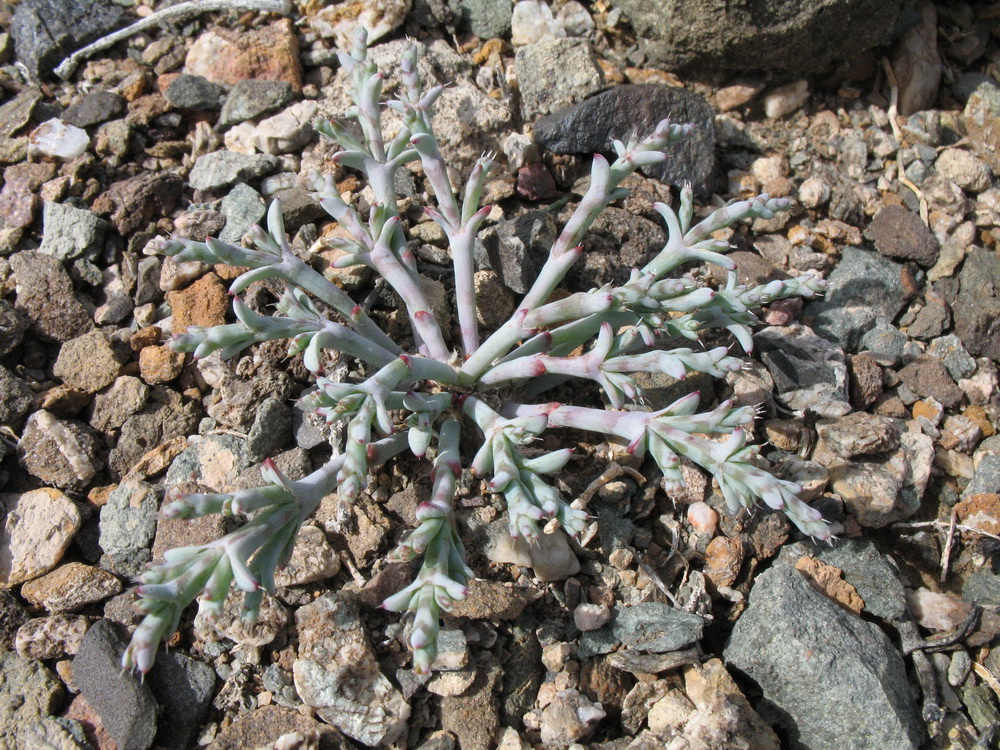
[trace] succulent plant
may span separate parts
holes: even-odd
[[[757,464],[745,430],[755,420],[755,408],[726,401],[700,413],[697,392],[654,412],[640,409],[642,393],[636,373],[663,373],[680,379],[695,371],[720,378],[744,365],[727,347],[700,348],[699,339],[708,329],[725,329],[746,353],[752,349],[753,309],[779,299],[820,295],[825,283],[809,274],[750,288],[739,284],[725,243],[712,235],[746,218],[771,218],[789,202],[764,195],[718,208],[696,224],[691,189],[681,189],[678,209],[656,203],[670,237],[661,252],[622,283],[573,294],[554,294],[582,252],[580,240],[602,210],[628,194],[620,185],[634,170],[665,161],[664,148],[690,134],[691,126],[661,122],[647,138],[614,143],[615,161],[594,156],[589,187],[551,248],[539,274],[509,320],[481,339],[477,319],[473,247],[479,229],[490,210],[478,205],[493,160],[485,155],[475,164],[461,197],[454,192],[431,126],[431,109],[442,87],[422,88],[413,46],[402,55],[398,98],[387,103],[402,119],[394,137],[385,138],[382,127],[381,76],[367,57],[363,33],[340,62],[351,77],[353,105],[349,111],[361,134],[340,123],[321,122],[317,129],[342,147],[332,158],[365,176],[375,197],[366,216],[343,200],[331,178],[315,179],[322,206],[351,236],[332,242],[345,252],[337,265],[368,265],[396,292],[412,328],[412,343],[394,340],[344,291],[310,266],[288,243],[278,200],[269,205],[266,230],[255,226],[248,235],[254,247],[179,239],[164,242],[163,252],[179,261],[196,260],[250,268],[230,285],[236,323],[208,328],[190,327],[171,345],[198,358],[217,351],[225,359],[263,341],[289,339],[289,355],[301,354],[318,387],[303,400],[329,422],[346,421],[346,441],[327,464],[299,481],[289,480],[268,460],[261,471],[269,486],[226,494],[188,494],[166,505],[166,516],[190,518],[216,513],[249,517],[242,527],[210,544],[171,550],[141,577],[139,606],[146,615],[124,656],[124,667],[148,671],[160,641],[176,630],[182,610],[197,597],[204,612],[218,613],[233,583],[245,592],[246,616],[255,618],[264,591],[273,591],[275,570],[289,558],[301,525],[329,492],[350,499],[364,491],[373,469],[408,449],[415,457],[433,456],[432,493],[416,510],[417,523],[391,554],[394,559],[423,559],[415,581],[385,601],[385,609],[414,613],[410,638],[414,670],[427,673],[435,656],[440,614],[465,597],[471,576],[455,521],[456,485],[465,466],[506,502],[510,535],[530,541],[561,528],[573,536],[585,531],[589,518],[578,501],[568,502],[546,477],[559,473],[571,458],[571,448],[542,453],[527,447],[550,427],[587,430],[624,441],[632,453],[654,459],[668,493],[682,488],[681,458],[689,459],[713,476],[732,512],[758,501],[784,512],[804,533],[822,539],[831,535],[819,512],[799,498],[800,486],[777,478]],[[453,266],[458,341],[452,341],[432,310],[405,235],[394,185],[398,169],[418,159],[438,205],[425,210],[446,234]],[[596,381],[610,408],[538,402],[539,395],[570,378]],[[286,288],[272,316],[256,313],[238,297],[254,280],[280,279]],[[357,382],[337,382],[323,374],[331,350],[351,356],[368,377]],[[729,270],[726,284],[713,290],[679,269],[692,262],[708,262]],[[460,454],[463,429],[482,437],[473,457]],[[692,346],[666,348],[682,338]]]

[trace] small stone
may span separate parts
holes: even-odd
[[[295,686],[304,703],[316,709],[320,717],[336,726],[349,737],[370,746],[392,743],[405,731],[411,708],[382,673],[355,607],[337,595],[327,594],[296,611],[296,623],[299,635],[298,657],[293,666]]]
[[[958,406],[963,396],[961,389],[955,384],[945,366],[940,360],[924,357],[916,360],[898,372],[900,380],[921,397],[932,397],[949,409]]]
[[[587,737],[606,715],[601,703],[595,703],[577,690],[570,689],[557,692],[552,701],[541,711],[541,741],[548,746],[565,746]]]
[[[678,731],[688,720],[695,709],[694,704],[679,690],[672,690],[650,707],[647,719],[649,728],[652,732],[660,737],[669,737],[679,733]]]
[[[244,79],[250,79],[287,82],[296,93],[302,89],[302,74],[299,59],[299,49],[295,27],[289,19],[282,19],[267,26],[251,29],[214,29],[201,34],[187,52],[184,69],[186,73],[201,76],[214,83],[231,86]]]
[[[140,380],[132,376],[122,376],[115,379],[111,387],[95,396],[90,410],[89,423],[93,428],[103,432],[109,432],[121,428],[129,416],[139,412],[145,405],[149,396],[149,387]]]
[[[172,212],[180,199],[184,183],[176,174],[165,172],[156,174],[145,173],[113,183],[93,204],[94,211],[103,214],[110,214],[110,219],[119,233],[124,237],[134,232],[146,229],[149,223]]]
[[[219,109],[226,91],[222,87],[200,76],[183,74],[173,79],[170,84],[164,92],[165,98],[174,106],[180,109],[192,111],[202,111]]]
[[[612,629],[615,637],[628,648],[657,653],[675,651],[695,643],[701,639],[705,621],[702,617],[663,604],[652,602],[646,602],[635,606],[618,608]]]
[[[137,569],[139,564],[149,558],[145,553],[153,539],[159,505],[159,494],[151,485],[137,481],[120,484],[110,495],[107,504],[100,509],[100,531],[99,544],[107,555],[123,563],[111,566],[113,571],[123,575],[128,573],[128,567],[133,566]],[[110,558],[102,563],[102,567],[108,570]]]
[[[440,712],[441,728],[455,735],[461,748],[480,748],[484,750],[493,746],[500,724],[498,712],[498,697],[501,687],[501,669],[491,658],[479,661],[475,682],[459,696],[442,697]]]
[[[256,118],[279,109],[288,103],[292,97],[292,85],[285,81],[245,79],[235,83],[227,96],[219,117],[219,126],[224,127]]]
[[[0,367],[0,424],[11,425],[16,423],[31,410],[35,403],[35,393],[27,382],[15,376],[5,367]]]
[[[64,690],[57,676],[42,663],[20,656],[13,650],[1,649],[0,654],[0,674],[4,675],[0,683],[0,735],[6,738],[16,738],[22,728],[35,721],[59,712],[63,704]]]
[[[914,261],[925,267],[933,266],[938,258],[938,243],[934,236],[917,215],[900,206],[887,206],[878,213],[873,220],[869,230],[877,250],[887,257]]]
[[[199,157],[191,171],[188,181],[192,188],[207,191],[216,190],[233,185],[238,182],[246,182],[274,171],[278,165],[278,159],[268,154],[241,154],[230,151],[220,150]]]
[[[322,530],[316,526],[306,525],[300,529],[292,554],[287,564],[275,572],[275,585],[281,587],[303,585],[335,577],[340,570],[341,564],[335,549],[331,546]]]
[[[151,746],[156,732],[157,705],[149,686],[145,684],[135,672],[121,670],[121,659],[128,642],[124,629],[106,618],[95,623],[88,631],[73,662],[73,678],[81,694],[100,717],[101,723],[118,748],[147,748]]]
[[[433,694],[444,697],[460,696],[468,690],[475,681],[477,671],[473,668],[435,673],[426,686],[428,691]]]
[[[0,140],[12,140],[12,136],[28,124],[31,120],[35,107],[42,98],[42,92],[36,87],[25,87],[23,90],[0,105]]]
[[[521,94],[521,109],[526,122],[582,101],[604,88],[604,76],[595,58],[589,41],[584,39],[553,39],[522,46],[516,51],[515,62]]]
[[[766,116],[771,119],[779,119],[795,111],[804,105],[810,95],[808,81],[802,79],[773,90],[764,96],[764,108]]]
[[[177,335],[185,332],[189,325],[211,327],[224,324],[227,310],[229,306],[226,288],[215,274],[209,273],[181,291],[168,292],[167,299],[173,311],[173,333]]]
[[[486,554],[493,562],[505,562],[532,567],[535,575],[541,581],[559,581],[580,572],[580,563],[568,543],[565,532],[559,529],[550,534],[540,533],[534,541],[529,541],[521,537],[515,539],[510,537],[506,520],[501,520],[498,528],[500,532],[494,546]]]
[[[245,750],[249,748],[270,748],[281,745],[283,737],[297,735],[315,740],[319,747],[341,748],[342,737],[336,729],[328,724],[316,720],[292,708],[272,705],[258,708],[252,711],[241,712],[236,715],[232,723],[220,731],[210,746],[211,750]]]
[[[855,413],[833,420],[823,420],[816,424],[818,441],[813,455],[814,459],[823,463],[823,459],[816,456],[824,456],[831,451],[841,458],[846,459],[882,453],[895,450],[899,444],[897,427],[892,419],[865,413]]]
[[[222,199],[221,212],[226,221],[225,227],[219,237],[222,242],[239,244],[240,240],[253,225],[258,223],[263,219],[266,212],[266,205],[264,200],[258,192],[244,183],[239,183]]]
[[[815,209],[829,201],[831,194],[831,189],[828,183],[819,177],[808,177],[800,186],[798,192],[798,198],[800,203],[807,208]]]
[[[518,47],[556,40],[565,37],[566,33],[561,24],[556,21],[550,8],[546,3],[535,0],[521,0],[515,3],[510,19],[511,39],[512,46]]]
[[[28,150],[30,155],[46,156],[68,161],[76,158],[84,153],[90,145],[90,139],[85,130],[64,123],[61,119],[53,118],[43,123],[33,130],[29,137]]]
[[[465,599],[453,604],[451,615],[458,617],[463,617],[472,620],[515,620],[533,598],[534,589],[519,587],[504,583],[478,579],[474,579],[470,582],[468,594]]]
[[[81,525],[80,511],[68,497],[55,489],[43,488],[20,494],[0,494],[0,510],[6,518],[0,530],[0,549],[7,551],[0,559],[0,586],[8,588],[40,576],[54,568],[61,558]]]
[[[311,122],[315,118],[318,108],[318,102],[307,100],[298,102],[277,114],[255,123],[245,122],[234,127],[227,132],[225,138],[226,147],[232,151],[252,155],[256,150],[266,154],[282,154],[298,151],[312,140],[314,132]]]
[[[76,562],[72,562],[61,566],[46,574],[23,585],[20,594],[32,604],[53,613],[74,612],[86,605],[111,597],[121,592],[122,588],[121,582],[114,576],[99,568]]]
[[[610,621],[611,612],[608,606],[604,604],[579,604],[574,611],[574,623],[578,630],[585,632],[599,629],[605,625]]]
[[[77,128],[85,128],[111,120],[121,115],[125,108],[125,103],[121,96],[111,91],[105,90],[99,90],[87,94],[68,108],[61,116],[62,121]]]
[[[53,367],[53,374],[64,381],[67,385],[88,393],[96,393],[112,383],[118,377],[122,366],[106,334],[100,331],[94,331],[66,342],[60,347],[59,354]]]
[[[19,655],[34,659],[54,659],[77,653],[90,623],[86,617],[80,616],[59,614],[52,616],[31,619],[19,628],[15,640],[15,647]]]
[[[989,188],[992,184],[992,177],[989,166],[981,159],[975,155],[963,149],[957,148],[949,148],[941,152],[935,161],[935,168],[939,174],[952,181],[964,190],[973,193],[979,193]]]
[[[157,660],[147,679],[152,692],[161,705],[163,712],[155,740],[155,746],[171,750],[186,750],[192,746],[205,718],[213,695],[216,677],[215,671],[207,664],[177,651],[168,651],[157,655]]]
[[[156,385],[170,382],[179,376],[183,368],[185,357],[184,352],[177,352],[165,346],[148,346],[141,350],[139,358],[139,363],[142,380],[151,385]]]
[[[705,565],[704,572],[706,576],[717,588],[730,586],[737,580],[744,558],[744,546],[738,536],[730,538],[722,536],[717,536],[711,540],[705,551]]]
[[[87,425],[71,420],[61,420],[45,410],[40,410],[33,413],[27,421],[18,449],[20,461],[26,470],[43,481],[66,490],[82,491],[103,466],[102,447],[96,435]]]
[[[83,258],[93,261],[103,249],[107,223],[88,210],[80,209],[70,205],[51,202],[45,204],[43,211],[43,239],[38,252],[66,261]]]

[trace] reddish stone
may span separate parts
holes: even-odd
[[[209,273],[183,290],[167,293],[167,299],[173,311],[173,325],[172,330],[175,335],[184,333],[190,325],[209,327],[224,324],[228,307],[227,290],[215,273]]]
[[[214,29],[201,35],[188,52],[185,64],[185,73],[201,76],[214,83],[230,86],[243,79],[285,81],[291,84],[295,92],[301,92],[302,78],[297,37],[293,24],[289,19],[282,19],[266,27],[250,31],[242,30]]]
[[[534,163],[522,167],[518,171],[516,190],[519,195],[528,200],[537,201],[551,199],[559,194],[553,177],[544,164]]]

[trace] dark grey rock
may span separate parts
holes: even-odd
[[[889,41],[901,12],[909,4],[900,0],[778,0],[766,3],[736,6],[723,0],[697,0],[681,3],[664,0],[614,0],[613,4],[622,9],[643,41],[641,49],[652,62],[672,70],[691,70],[703,75],[708,71],[778,70],[799,76],[822,70],[833,60],[849,60],[866,50]]]
[[[506,661],[502,676],[502,686],[500,700],[501,720],[505,726],[520,726],[524,715],[531,709],[544,676],[544,667],[541,660],[542,650],[535,629],[526,624],[513,627],[512,639],[507,647],[510,655]]]
[[[292,100],[292,87],[288,82],[247,79],[236,82],[230,91],[226,99],[219,117],[219,126],[226,127],[278,110]]]
[[[549,114],[582,101],[592,94],[599,92],[604,88],[604,75],[596,60],[589,40],[583,39],[562,38],[543,41],[519,47],[516,51],[515,64],[521,95],[521,109],[524,120],[530,122],[541,116]]]
[[[261,195],[255,190],[243,182],[234,186],[221,202],[221,212],[226,220],[225,227],[218,237],[221,241],[233,244],[239,244],[242,237],[253,225],[259,223],[264,217],[266,213],[266,203]]]
[[[26,381],[13,375],[6,367],[0,366],[0,424],[9,426],[14,424],[31,409],[35,401],[35,395]]]
[[[932,301],[928,301],[926,305],[918,312],[914,320],[905,330],[910,337],[926,341],[933,339],[942,335],[951,324],[951,316],[949,308],[944,304]]]
[[[328,215],[316,198],[316,194],[299,187],[292,187],[277,192],[271,197],[281,201],[282,212],[285,223],[286,231],[292,234],[304,225],[308,224]]]
[[[974,247],[967,255],[959,275],[960,289],[958,298],[953,306],[956,333],[972,356],[983,356],[996,359],[1000,357],[1000,256],[990,250]]]
[[[991,571],[985,570],[972,572],[967,576],[962,589],[962,597],[966,602],[979,604],[981,606],[1000,607],[1000,576]]]
[[[634,606],[617,609],[612,627],[613,634],[627,648],[656,653],[675,651],[695,643],[701,639],[705,621],[702,617],[667,605],[655,602],[645,602]]]
[[[125,102],[122,97],[112,91],[102,90],[89,93],[73,104],[62,114],[61,119],[68,124],[81,128],[85,128],[111,120],[119,116],[125,109]]]
[[[534,137],[540,145],[555,153],[613,154],[612,141],[616,139],[625,141],[637,135],[643,137],[651,133],[660,121],[668,118],[674,123],[692,123],[696,128],[691,138],[667,147],[667,161],[641,170],[646,174],[673,185],[690,184],[699,195],[708,195],[712,190],[715,167],[714,111],[705,98],[684,89],[654,84],[615,86],[580,103],[542,118],[535,124]]]
[[[25,316],[10,303],[5,300],[0,300],[0,356],[8,354],[22,343],[25,331],[29,328],[29,323]]]
[[[897,570],[888,557],[880,553],[869,539],[857,538],[813,545],[812,553],[824,562],[840,569],[846,581],[855,587],[865,604],[864,610],[887,621],[896,620],[903,616],[906,606],[903,586]]]
[[[868,233],[878,251],[885,256],[896,259],[911,260],[925,267],[931,266],[937,261],[939,249],[937,240],[918,215],[900,206],[887,206],[877,213],[869,228]]]
[[[73,681],[89,704],[101,719],[102,725],[120,750],[145,750],[151,746],[156,732],[157,704],[149,685],[145,684],[135,672],[121,670],[121,659],[128,642],[124,629],[118,624],[102,618],[90,627],[73,662]]]
[[[952,94],[957,101],[964,106],[970,97],[981,85],[990,86],[996,88],[1000,87],[990,76],[984,73],[976,71],[967,71],[957,75],[951,85]]]
[[[191,171],[188,182],[193,189],[206,191],[215,190],[263,176],[275,170],[279,163],[277,157],[267,154],[243,154],[224,150],[220,150],[199,157]]]
[[[884,318],[879,317],[875,321],[874,325],[862,335],[858,347],[861,352],[867,353],[880,365],[895,366],[902,358],[908,339],[906,335]]]
[[[483,39],[499,38],[507,36],[511,29],[511,23],[513,4],[511,0],[458,0],[459,12],[461,19],[461,24],[473,34]]]
[[[607,625],[596,630],[583,632],[577,640],[577,657],[582,660],[598,655],[610,653],[618,648],[620,641],[612,631],[612,625]]]
[[[919,748],[924,738],[924,730],[912,698],[902,656],[877,625],[866,622],[814,589],[794,566],[793,556],[782,555],[777,565],[758,576],[751,591],[748,607],[737,622],[723,655],[726,661],[758,683],[765,697],[757,707],[763,717],[785,728],[792,748],[838,747],[860,750],[873,747]]]
[[[67,261],[82,258],[94,261],[103,250],[107,223],[89,210],[77,208],[68,204],[46,202],[43,211],[43,237],[39,252],[53,256],[62,261]]]
[[[252,426],[248,434],[244,450],[248,461],[256,462],[273,455],[286,446],[290,441],[292,434],[292,410],[280,400],[271,398],[264,401],[259,410]]]
[[[557,225],[549,212],[539,210],[528,212],[513,219],[505,220],[481,233],[480,237],[489,267],[496,273],[507,287],[518,294],[526,293],[537,276],[557,235]]]
[[[818,334],[843,347],[846,351],[855,352],[861,336],[871,328],[879,317],[892,321],[905,304],[906,295],[901,278],[902,266],[872,251],[853,247],[845,247],[840,261],[828,278],[829,286],[825,298],[805,304],[801,319],[812,327]]]
[[[27,471],[44,482],[69,491],[83,491],[100,469],[104,466],[101,441],[90,427],[74,420],[60,420],[48,411],[38,410],[29,417],[18,445],[18,452],[21,463]]]
[[[94,211],[101,214],[110,214],[110,219],[119,233],[124,237],[141,230],[146,230],[150,223],[171,213],[181,197],[184,185],[183,181],[177,174],[170,172],[142,173],[114,183],[93,203]]]
[[[163,298],[163,292],[160,287],[160,277],[162,269],[162,259],[157,256],[148,256],[139,261],[137,271],[136,286],[134,294],[134,304],[138,306],[154,302],[160,302]]]
[[[16,631],[31,617],[27,611],[9,590],[0,590],[0,651],[13,651]]]
[[[754,335],[754,344],[760,352],[760,357],[774,381],[778,397],[790,408],[800,413],[809,409],[824,417],[838,417],[851,412],[848,396],[848,373],[843,350],[827,340],[816,335],[806,326],[795,325],[783,327],[769,327]]]
[[[111,0],[27,0],[17,5],[10,31],[15,43],[17,60],[25,66],[30,76],[37,80],[49,77],[56,66],[70,53],[128,23],[128,14],[125,8]]]
[[[216,676],[214,670],[207,664],[175,651],[168,651],[158,655],[156,663],[147,677],[151,690],[163,709],[156,737],[156,745],[170,750],[186,750],[194,745],[194,741],[207,712],[212,696]]]
[[[20,656],[14,650],[0,649],[0,738],[13,740],[19,737],[23,728],[28,724],[58,711],[63,695],[62,683],[53,672],[40,662]],[[15,742],[7,747],[19,747]]]
[[[301,398],[293,404],[293,431],[296,444],[299,448],[307,450],[328,442],[331,435],[332,427],[312,409],[305,407]]]
[[[972,495],[985,493],[1000,494],[1000,456],[993,454],[985,454],[979,464],[972,478],[962,494],[963,499]]]
[[[225,92],[222,87],[209,81],[201,76],[182,74],[172,81],[164,93],[165,98],[174,106],[180,109],[195,111],[215,110],[221,107]]]
[[[956,380],[969,377],[976,371],[976,362],[967,351],[958,337],[953,334],[934,339],[927,348],[927,355],[940,360],[944,364],[952,378]]]

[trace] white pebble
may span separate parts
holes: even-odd
[[[574,621],[577,628],[582,632],[586,632],[596,630],[604,626],[610,620],[611,614],[610,610],[606,605],[600,604],[588,604],[584,603],[577,606],[574,612]]]
[[[717,512],[709,505],[703,501],[699,501],[691,504],[688,508],[687,515],[688,521],[698,533],[713,536],[716,530],[719,519]]]
[[[56,117],[39,125],[31,134],[29,140],[29,150],[32,155],[43,155],[71,161],[85,152],[90,144],[90,138],[84,130],[65,123]]]
[[[514,6],[511,22],[512,34],[511,42],[515,46],[521,46],[566,37],[566,32],[553,16],[551,8],[547,4],[533,0],[522,0]]]
[[[805,104],[809,96],[808,82],[803,79],[773,90],[764,97],[764,106],[766,117],[773,119],[777,119],[793,112]]]
[[[830,199],[831,193],[831,188],[824,180],[818,177],[808,177],[801,185],[798,192],[798,197],[799,201],[804,207],[814,209],[824,204]]]

